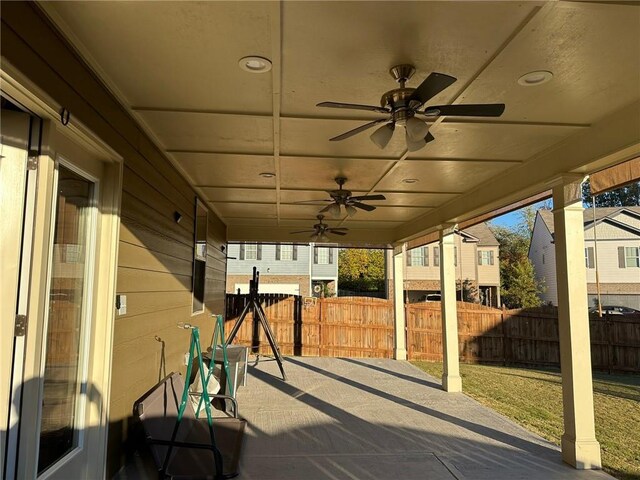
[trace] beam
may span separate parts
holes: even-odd
[[[584,257],[584,224],[581,192],[582,176],[574,178],[564,178],[561,184],[553,187],[557,287],[558,299],[558,315],[562,384],[564,431],[561,439],[562,457],[565,462],[579,469],[601,469],[600,446],[595,437],[595,430],[588,307],[586,272]]]

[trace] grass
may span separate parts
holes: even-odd
[[[510,418],[529,430],[558,445],[563,432],[561,379],[559,371],[462,364],[460,367],[464,392],[481,403]],[[640,375],[611,375],[596,373],[593,380],[594,388],[594,406],[596,426],[596,436],[601,445],[603,469],[620,480],[640,479]],[[442,378],[442,363],[414,361],[415,365],[436,378]]]

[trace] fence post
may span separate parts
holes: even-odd
[[[612,324],[610,316],[608,312],[605,312],[605,328],[607,343],[607,353],[608,373],[611,374],[613,369],[613,344],[611,336],[611,328]]]
[[[318,311],[318,322],[319,326],[318,328],[319,332],[318,349],[318,356],[321,357],[322,355],[323,338],[322,337],[322,323],[324,314],[323,309],[323,300],[322,298],[318,298],[318,302],[319,306]]]
[[[509,340],[508,336],[508,332],[506,322],[505,307],[503,303],[501,310],[501,320],[503,340],[503,363],[506,367],[509,364],[508,359],[508,354],[509,350],[508,345]]]

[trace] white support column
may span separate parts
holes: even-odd
[[[579,469],[601,469],[600,446],[595,437],[591,358],[586,273],[584,254],[584,224],[581,191],[582,178],[573,177],[563,178],[562,184],[553,188],[556,265],[558,304],[558,315],[562,384],[564,423],[564,433],[561,440],[562,457],[565,462]]]
[[[406,253],[406,246],[402,244],[402,247],[395,247],[393,255],[393,289],[395,326],[394,335],[394,359],[399,360],[407,360],[406,339],[406,325],[404,295],[404,256]]]
[[[448,392],[462,392],[462,384],[459,369],[458,328],[456,297],[456,270],[454,264],[455,226],[450,226],[440,231],[440,273],[441,295],[442,334],[443,356],[443,370],[442,385],[444,390]]]

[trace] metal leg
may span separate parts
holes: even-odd
[[[284,369],[280,352],[273,333],[267,320],[264,312],[258,303],[257,308],[258,319],[262,325],[275,357],[282,375],[284,381],[287,381],[286,375]]]
[[[245,306],[240,316],[236,322],[225,343],[227,345],[231,343],[235,337],[238,331],[248,312],[251,302],[249,301]]]

